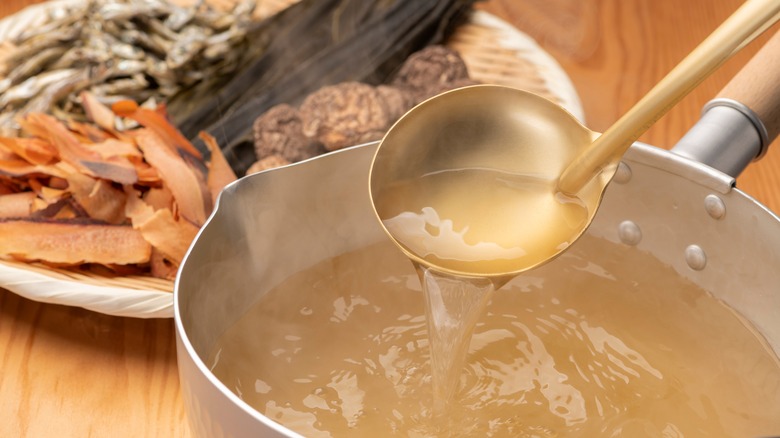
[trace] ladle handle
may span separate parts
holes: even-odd
[[[778,31],[762,48],[734,77],[719,93],[716,100],[725,99],[740,103],[751,110],[763,127],[756,128],[765,130],[762,134],[764,144],[762,150],[764,151],[780,132],[780,31]]]
[[[698,161],[735,178],[753,161],[763,156],[780,131],[780,48],[780,31],[778,31],[731,80],[716,97],[705,105],[701,118],[678,142],[671,150],[676,154]]]
[[[644,97],[612,126],[600,136],[565,169],[558,182],[558,189],[564,193],[576,195],[589,181],[608,165],[618,160],[634,141],[671,108],[732,55],[757,36],[763,30],[780,18],[780,0],[748,0],[724,22]]]

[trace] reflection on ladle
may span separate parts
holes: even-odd
[[[446,274],[471,277],[506,278],[545,263],[560,254],[583,233],[593,219],[605,188],[612,176],[619,160],[630,144],[711,72],[780,17],[780,0],[749,0],[603,135],[590,131],[559,106],[530,93],[499,86],[475,86],[444,93],[415,107],[395,124],[382,141],[373,162],[369,184],[375,211],[389,235],[413,261]],[[458,238],[457,245],[441,237],[443,230]]]

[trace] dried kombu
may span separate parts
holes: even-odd
[[[370,84],[378,84],[387,80],[411,53],[429,45],[442,42],[476,0],[302,0],[259,27],[257,39],[264,41],[261,53],[217,92],[206,93],[204,89],[196,90],[170,102],[169,109],[181,131],[201,148],[205,149],[197,138],[198,131],[205,130],[216,137],[232,167],[241,175],[256,160],[252,144],[252,125],[258,116],[279,103],[299,104],[304,97],[323,86],[348,81],[359,81]]]

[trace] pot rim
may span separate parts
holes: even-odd
[[[721,194],[735,193],[743,197],[773,220],[780,223],[780,216],[735,186],[736,179],[697,161],[677,154],[671,151],[636,141],[622,158],[629,163],[636,163],[655,168],[673,175],[679,176],[689,181]],[[239,408],[242,412],[275,432],[288,437],[303,437],[301,435],[266,416],[244,401],[214,375],[194,347],[185,328],[182,316],[181,301],[182,293],[180,289],[182,270],[180,269],[176,277],[173,295],[173,308],[179,360],[188,359],[197,369],[205,379],[235,406]],[[219,212],[224,210],[220,208],[226,200],[226,192],[234,191],[244,180],[257,177],[268,172],[282,171],[288,167],[303,165],[314,160],[332,159],[341,154],[357,148],[368,148],[378,146],[379,142],[370,142],[319,156],[280,168],[268,170],[243,177],[225,187],[216,200],[213,211],[195,237],[182,262],[182,267],[189,258],[194,246]],[[620,178],[620,170],[616,173],[616,178]]]

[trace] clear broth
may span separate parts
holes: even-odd
[[[207,362],[217,377],[246,402],[266,416],[305,436],[391,436],[638,437],[767,436],[780,434],[780,362],[761,337],[726,306],[649,255],[631,248],[586,236],[556,260],[516,278],[491,295],[484,314],[477,319],[457,388],[445,415],[434,415],[426,310],[418,276],[408,259],[388,241],[329,259],[299,273],[267,292],[219,341]]]

